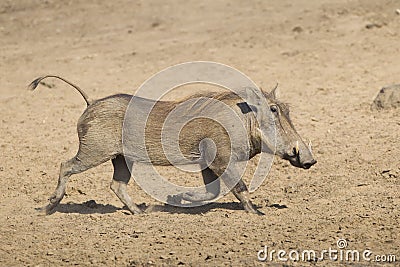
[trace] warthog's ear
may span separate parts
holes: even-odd
[[[245,114],[249,113],[250,112],[255,111],[256,113],[256,107],[254,106],[253,105],[250,109],[250,106],[245,102],[240,102],[242,103],[237,103],[237,106],[240,108],[242,113]]]
[[[276,99],[278,98],[278,94],[277,90],[278,86],[278,82],[273,89],[272,89],[270,93],[268,93],[269,97],[273,98],[271,99]]]
[[[266,107],[265,108],[266,99],[262,91],[256,88],[250,87],[246,87],[245,89],[246,97],[246,101],[250,107],[254,112],[262,112]]]
[[[245,89],[246,97],[246,101],[248,105],[255,114],[256,117],[259,123],[263,124],[269,111],[269,106],[267,102],[267,100],[263,92],[256,88],[248,87],[246,88]]]

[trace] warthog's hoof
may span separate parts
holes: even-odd
[[[208,192],[203,193],[197,192],[186,192],[181,195],[183,200],[185,200],[191,202],[198,202],[209,201],[216,198],[216,195],[212,193]]]
[[[144,213],[148,213],[157,212],[165,211],[165,206],[157,205],[149,205],[148,207],[144,209]]]
[[[244,206],[245,211],[249,213],[255,214],[261,216],[265,215],[264,213],[260,211],[251,204],[250,203],[246,203]]]
[[[178,194],[174,195],[168,195],[167,198],[167,203],[171,205],[183,204],[182,203],[182,194]]]
[[[250,209],[246,209],[245,207],[245,211],[249,213],[255,214],[260,216],[264,216],[266,214],[262,212],[255,208]]]
[[[260,216],[264,216],[266,214],[258,210],[257,209],[255,214]]]

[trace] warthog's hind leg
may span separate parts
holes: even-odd
[[[112,160],[113,165],[114,169],[113,179],[110,186],[111,189],[121,201],[129,210],[133,214],[139,214],[143,212],[132,200],[130,196],[128,195],[127,190],[127,185],[131,177],[131,174],[126,161],[124,157],[119,155]],[[132,167],[132,162],[129,161],[130,167]]]
[[[42,212],[47,215],[53,213],[54,209],[61,201],[65,194],[66,185],[70,176],[84,171],[92,167],[93,166],[87,166],[82,163],[77,157],[75,157],[65,162],[61,163],[58,184],[54,193],[50,196],[49,200],[49,204],[41,208],[36,209],[40,212]]]

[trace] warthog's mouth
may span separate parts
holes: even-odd
[[[289,161],[292,166],[305,169],[308,169],[316,163],[318,162],[312,157],[311,157],[308,159],[302,159],[300,156],[299,150],[295,150],[293,154],[294,155],[284,154],[282,158]]]
[[[297,141],[295,146],[291,152],[293,153],[285,153],[282,158],[288,160],[291,164],[292,165],[299,168],[308,169],[316,163],[318,162],[313,158],[312,154],[311,141],[310,142],[308,146],[309,152],[310,153],[305,153],[306,157],[301,157],[301,155],[299,147],[299,142]]]
[[[305,169],[308,169],[316,163],[318,162],[314,159],[313,159],[306,161],[302,162],[299,157],[298,155],[294,156],[290,156],[286,154],[286,155],[283,156],[283,159],[288,160],[292,166]]]

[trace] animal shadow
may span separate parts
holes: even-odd
[[[166,204],[159,204],[147,205],[144,203],[138,205],[140,209],[146,213],[163,212],[174,214],[203,214],[211,211],[216,209],[227,210],[244,210],[242,205],[238,202],[226,202],[222,203],[209,203],[201,206],[193,207],[182,207],[174,206]],[[61,203],[50,213],[52,214],[58,212],[62,213],[95,214],[105,214],[114,213],[121,210],[126,214],[130,214],[129,210],[125,206],[121,208],[117,207],[113,205],[107,204],[106,205],[97,203],[93,200],[91,200],[81,203],[76,203],[72,202],[66,203]]]
[[[90,214],[104,214],[113,213],[117,211],[122,209],[109,204],[105,204],[107,205],[97,203],[93,200],[90,200],[82,203],[75,203],[71,202],[67,203],[61,203],[56,207],[52,213],[58,212],[63,213],[69,213]]]
[[[222,203],[209,203],[201,206],[193,207],[182,207],[165,204],[159,204],[146,206],[140,208],[147,213],[158,212],[165,212],[173,214],[204,214],[216,209],[227,210],[244,210],[242,204],[238,202],[226,202]],[[261,207],[256,207],[259,208]]]

